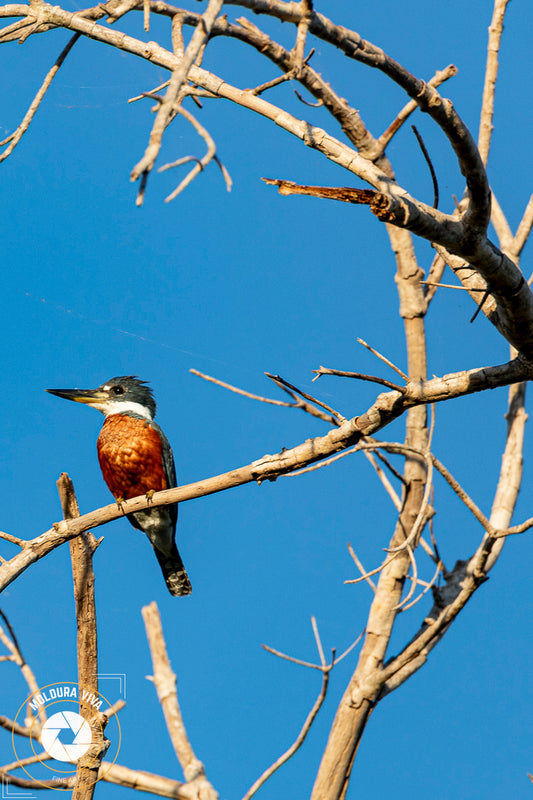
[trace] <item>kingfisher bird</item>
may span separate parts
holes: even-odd
[[[100,411],[105,417],[97,442],[97,454],[104,480],[119,505],[131,498],[144,494],[151,498],[154,492],[175,487],[177,483],[172,449],[164,433],[154,420],[156,405],[151,388],[136,376],[113,377],[94,390],[64,389],[46,389],[53,395],[88,405]],[[191,593],[191,585],[175,542],[175,533],[178,511],[177,503],[126,514],[129,522],[148,536],[162,570],[168,589],[173,596],[184,596]]]

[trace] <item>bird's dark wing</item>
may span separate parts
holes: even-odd
[[[177,481],[174,458],[171,446],[167,438],[159,425],[152,420],[149,425],[156,430],[160,437],[162,446],[163,466],[168,489],[173,488],[177,486]],[[168,506],[172,519],[174,527],[176,526],[178,511],[178,504]]]

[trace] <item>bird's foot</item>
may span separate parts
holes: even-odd
[[[125,498],[121,496],[116,498],[115,497],[118,509],[122,512],[124,511],[124,506],[126,502]]]
[[[155,493],[155,489],[151,489],[146,492],[146,498],[149,503],[151,502]]]

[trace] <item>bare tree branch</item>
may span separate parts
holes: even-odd
[[[200,159],[193,159],[197,162],[192,169],[173,192],[165,198],[165,202],[169,202],[176,198],[212,160],[216,160],[220,167],[226,182],[226,187],[229,192],[231,189],[232,183],[229,175],[216,158],[216,146],[214,141],[208,132],[196,119],[192,114],[179,105],[175,110],[176,113],[185,117],[204,140],[207,146],[207,153]],[[161,172],[185,162],[180,158],[179,162],[164,165],[157,170]]]
[[[361,373],[336,370],[320,366],[319,368],[313,371],[316,375],[317,378],[323,375],[330,375],[350,378],[378,383],[401,393],[406,392],[405,387],[401,386],[382,378]]]
[[[386,491],[389,495],[398,512],[401,508],[401,501],[394,489],[387,476],[377,462],[372,453],[365,449],[363,449],[364,455],[374,468],[376,473],[380,479]]]
[[[503,25],[505,14],[509,0],[495,0],[492,20],[489,30],[489,37],[487,58],[480,124],[478,140],[478,147],[482,162],[487,165],[493,128],[494,100],[495,90],[498,72],[498,58],[503,30]]]
[[[396,391],[380,394],[374,404],[364,413],[331,430],[324,436],[310,439],[292,448],[273,455],[268,455],[243,467],[194,483],[156,493],[149,501],[144,495],[127,501],[122,509],[118,509],[116,503],[101,508],[73,520],[55,523],[52,529],[25,543],[22,552],[3,565],[0,575],[0,592],[30,566],[55,548],[85,531],[119,518],[125,513],[124,508],[127,504],[127,513],[205,496],[248,483],[274,479],[329,457],[334,453],[350,448],[364,437],[373,435],[412,407],[447,400],[492,388],[509,385],[533,377],[533,366],[519,356],[506,364],[455,373],[431,380],[409,382],[403,395]]]
[[[348,541],[348,549],[351,556],[359,570],[361,574],[361,578],[356,581],[366,580],[372,589],[375,594],[377,590],[374,583],[371,579],[369,575],[364,568],[361,562],[357,556],[351,544]],[[346,580],[345,583],[349,583]],[[350,582],[356,582],[355,580]]]
[[[47,74],[40,88],[29,107],[23,119],[14,132],[0,143],[0,147],[7,144],[6,148],[0,155],[0,163],[6,159],[13,151],[24,134],[28,130],[33,118],[54,78],[74,45],[80,37],[81,33],[77,33],[72,36],[67,44],[63,49],[53,66]]]
[[[295,398],[296,406],[304,410],[312,415],[332,424],[341,425],[346,422],[346,418],[332,408],[327,404],[301,390],[278,375],[272,375],[266,371],[265,375],[281,388]],[[318,406],[331,413],[325,414],[313,406]],[[303,401],[296,396],[299,395],[306,400]]]
[[[378,139],[376,140],[381,152],[384,152],[392,139],[412,113],[417,110],[418,106],[413,99],[404,106],[393,121]],[[450,78],[457,74],[457,69],[452,63],[442,70],[435,73],[428,83],[436,88]]]
[[[367,349],[372,353],[379,359],[386,364],[405,380],[407,382],[408,380],[408,376],[392,362],[362,339],[358,337],[357,342]]]
[[[533,195],[531,195],[523,216],[516,233],[510,249],[513,255],[519,257],[530,235],[533,225]]]
[[[196,29],[186,50],[183,57],[171,77],[164,100],[160,105],[152,130],[148,146],[143,157],[133,169],[131,175],[131,180],[135,181],[142,175],[150,172],[160,151],[163,133],[171,120],[177,103],[179,104],[179,94],[198,55],[202,47],[209,37],[212,26],[223,4],[223,0],[209,0],[208,7]]]
[[[196,791],[201,792],[201,796],[207,800],[218,800],[218,794],[206,778],[204,766],[195,755],[187,735],[183,721],[178,701],[176,685],[176,676],[171,668],[166,649],[160,617],[156,603],[152,602],[149,606],[143,607],[142,612],[152,659],[154,672],[153,681],[161,704],[170,738],[183,771],[187,783],[194,783]]]
[[[494,566],[507,536],[531,529],[533,518],[510,527],[522,476],[525,381],[533,378],[533,296],[517,263],[533,226],[533,197],[514,236],[501,206],[491,194],[485,169],[490,149],[498,59],[507,0],[495,0],[490,32],[478,146],[450,101],[435,91],[437,86],[457,71],[451,65],[426,84],[378,47],[314,10],[312,0],[230,0],[226,2],[268,17],[268,31],[275,20],[293,25],[287,49],[244,17],[233,23],[220,13],[223,0],[210,0],[203,16],[158,0],[115,0],[75,13],[35,0],[28,5],[0,6],[0,17],[17,20],[0,30],[0,42],[23,40],[61,27],[75,32],[16,131],[4,141],[6,159],[28,126],[62,60],[80,35],[131,54],[171,73],[171,79],[131,100],[148,97],[158,103],[148,146],[131,179],[140,181],[137,203],[141,203],[167,127],[181,114],[207,145],[203,158],[183,154],[161,169],[188,165],[188,174],[167,200],[181,192],[212,160],[219,166],[229,189],[230,175],[217,156],[214,137],[182,104],[189,94],[200,109],[213,99],[226,99],[276,125],[372,188],[305,186],[281,179],[269,181],[283,194],[300,194],[365,205],[385,225],[395,259],[400,315],[404,328],[408,366],[405,373],[364,342],[360,342],[403,378],[404,386],[367,374],[320,368],[314,379],[329,374],[374,382],[386,387],[365,412],[350,419],[276,375],[268,375],[293,401],[270,401],[194,371],[203,378],[254,400],[302,410],[335,426],[327,435],[313,438],[224,473],[171,490],[129,500],[121,510],[113,504],[80,517],[71,486],[63,485],[64,521],[28,542],[6,532],[0,538],[21,548],[9,561],[1,557],[0,590],[60,544],[71,541],[77,610],[80,680],[92,681],[97,671],[91,557],[97,543],[87,530],[144,508],[182,502],[237,486],[315,470],[361,449],[371,462],[398,511],[398,520],[381,565],[368,573],[349,547],[362,576],[349,583],[367,581],[374,591],[359,659],[338,709],[313,792],[313,800],[344,800],[360,738],[377,703],[416,672]],[[491,515],[487,518],[451,473],[431,452],[434,417],[428,431],[427,405],[510,384],[507,440]],[[507,364],[467,370],[428,380],[425,319],[437,287],[464,289],[515,350]],[[446,136],[466,181],[466,191],[452,214],[446,214],[410,195],[398,182],[384,149],[409,115],[417,108],[426,113]],[[156,605],[142,609],[154,664],[154,680],[174,746],[185,774],[186,784],[113,765],[104,775],[104,763],[90,775],[144,791],[191,800],[217,798],[185,731]],[[399,85],[411,100],[378,139],[366,127],[358,110],[310,66],[312,37],[354,60],[377,70]],[[431,524],[435,508],[432,480],[435,467],[483,529],[476,551],[449,571],[442,564]],[[202,67],[207,45],[216,35],[239,41],[269,61],[266,78],[275,66],[281,74],[249,91]],[[329,123],[339,126],[347,140],[343,140],[259,96],[290,79],[316,99]],[[323,672],[322,689],[296,741],[258,780],[245,796],[246,800],[301,746],[325,697],[328,677],[336,656],[328,665],[314,618],[313,626],[320,664],[301,661],[267,647],[274,655]],[[431,590],[434,603],[414,637],[392,658],[388,652],[397,615],[419,603]],[[168,20],[169,48],[108,27],[131,11],[142,13],[146,31],[155,13]],[[416,256],[412,234],[431,243],[437,251],[426,281]],[[379,442],[368,438],[405,414],[405,442]],[[0,631],[9,654],[0,658],[25,666],[16,638]],[[419,578],[418,543],[435,563],[431,577]],[[401,482],[401,499],[375,457],[374,452]],[[383,452],[402,454],[403,476],[384,457]],[[0,768],[5,781],[24,786],[24,780],[12,776],[15,764]],[[447,264],[461,282],[460,288],[441,282]],[[486,236],[490,218],[499,238],[500,250]],[[78,778],[75,798],[92,796]],[[421,536],[429,521],[433,549]],[[188,46],[184,42],[184,28],[193,28]],[[16,726],[16,733],[27,737],[28,727]],[[0,727],[12,722],[1,716]]]
[[[98,656],[95,593],[95,580],[92,562],[93,555],[99,543],[89,530],[69,541],[71,555],[77,627],[78,682],[80,689],[80,715],[90,724],[92,735],[91,746],[87,752],[78,760],[72,800],[92,800],[102,759],[109,746],[109,741],[105,739],[103,732],[107,718],[105,714],[95,714],[92,705],[84,700],[84,689],[92,696],[98,696]],[[79,518],[80,512],[73,484],[67,473],[62,473],[57,482],[58,490],[65,520]]]
[[[397,688],[424,664],[429,653],[438,642],[481,583],[485,581],[487,572],[492,568],[503,547],[504,539],[485,534],[482,542],[472,557],[467,561],[458,561],[452,572],[444,573],[446,584],[442,589],[434,590],[435,602],[420,631],[404,649],[384,667],[382,677],[386,679],[382,687],[385,694]],[[521,459],[516,456],[522,452],[526,416],[524,410],[525,385],[511,387],[509,395],[508,430],[506,445],[502,460],[502,468],[490,519],[490,526],[495,530],[504,530],[508,527],[518,496],[522,467]]]
[[[38,692],[39,688],[33,671],[25,659],[21,651],[17,638],[11,625],[7,617],[4,612],[0,610],[0,615],[4,621],[11,637],[7,636],[0,625],[0,639],[11,654],[11,659],[19,668],[31,694]],[[26,717],[26,729],[30,729],[33,723],[33,729],[36,734],[40,732],[40,725],[44,725],[47,719],[45,707],[40,705],[36,716],[34,716],[28,703]],[[35,722],[37,717],[40,723]]]
[[[325,699],[329,682],[329,670],[322,670],[323,674],[321,690],[311,710],[308,715],[300,732],[292,745],[257,779],[244,796],[242,800],[250,800],[271,776],[293,756],[302,745]]]
[[[346,421],[344,417],[326,404],[308,395],[295,387],[279,376],[274,376],[267,373],[264,374],[292,397],[294,401],[291,403],[284,401],[275,400],[256,395],[204,374],[194,369],[189,369],[191,373],[209,382],[213,383],[243,396],[269,404],[300,409],[331,424],[339,425]],[[309,403],[318,405],[331,412],[331,416],[324,414]],[[298,393],[310,401],[308,404],[297,396]]]
[[[288,656],[264,645],[263,648],[269,652],[294,663],[320,670],[323,676],[321,690],[312,708],[307,717],[301,730],[293,744],[257,779],[244,796],[242,800],[250,800],[272,775],[292,757],[302,745],[325,699],[329,681],[329,674],[335,663],[335,650],[330,664],[326,662],[316,623],[316,619],[312,616],[312,624],[321,664],[317,665]]]

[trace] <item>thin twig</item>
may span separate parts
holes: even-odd
[[[395,119],[384,132],[376,141],[378,152],[383,153],[394,136],[413,112],[418,109],[418,105],[415,100],[410,100],[400,111]],[[452,64],[444,69],[435,73],[428,83],[435,88],[450,78],[457,74],[457,68]]]
[[[419,541],[419,543],[422,548],[431,559],[437,564],[437,559],[438,560],[434,551],[431,547],[426,541],[422,535]]]
[[[338,460],[361,451],[370,450],[375,451],[395,476],[405,485],[405,480],[379,452],[379,448],[403,455],[418,455],[423,459],[423,454],[419,451],[408,448],[398,443],[386,443],[373,440],[372,437],[364,437],[363,441],[353,447],[348,449],[329,458],[323,460],[308,467],[285,474],[281,477],[293,477],[317,470],[330,465]]]
[[[314,108],[318,108],[323,106],[324,104],[323,100],[321,100],[321,99],[316,102],[311,102],[307,100],[296,90],[294,90],[294,92],[296,96],[301,102],[307,106]]]
[[[173,192],[165,198],[165,202],[170,202],[178,196],[209,163],[214,159],[216,152],[216,145],[209,133],[188,110],[181,106],[176,106],[174,110],[178,114],[182,115],[194,127],[197,132],[205,141],[207,148],[205,155],[200,159],[195,159],[196,164],[184,178]],[[159,172],[165,171],[176,164],[167,164],[159,168]],[[228,191],[231,189],[231,183],[226,183]]]
[[[23,658],[19,643],[14,630],[12,626],[4,612],[0,608],[0,616],[3,620],[8,630],[9,634],[11,638],[11,641],[14,646],[13,655],[18,655],[20,659],[21,664],[26,663],[24,658]]]
[[[336,665],[346,657],[359,643],[362,639],[365,634],[366,630],[364,628],[361,633],[343,653],[339,656],[334,658],[334,665]]]
[[[297,403],[290,403],[286,401],[276,400],[256,395],[247,391],[238,388],[232,385],[208,375],[202,373],[195,369],[190,369],[189,372],[209,382],[213,383],[233,392],[249,398],[255,400],[269,404],[280,406],[293,408],[297,407]]]
[[[279,85],[284,82],[291,80],[295,77],[296,73],[295,68],[269,81],[259,85],[252,89],[247,90],[252,94],[256,96],[260,95],[264,92]]]
[[[302,745],[325,699],[329,681],[330,666],[322,669],[323,677],[321,690],[312,708],[307,717],[301,730],[293,744],[257,779],[244,796],[242,800],[250,800],[272,775],[292,757]]]
[[[26,779],[13,775],[8,772],[4,771],[4,768],[0,768],[0,785],[13,785],[18,787],[32,790],[32,794],[29,794],[30,797],[36,797],[33,793],[36,788],[48,788],[56,790],[62,789],[72,789],[74,782],[74,778],[65,778],[39,779],[38,785],[34,779]],[[47,755],[43,754],[43,761]]]
[[[34,24],[29,26],[23,32],[18,39],[18,43],[22,44],[32,35],[39,32],[42,32],[48,29],[46,25],[44,25],[39,22],[35,22]]]
[[[325,659],[323,650],[317,628],[315,617],[311,617],[313,630],[319,653],[321,663],[317,664],[300,659],[284,653],[264,644],[261,645],[264,650],[280,658],[304,667],[321,671],[329,671],[338,663],[348,655],[361,640],[364,634],[364,630],[349,647],[337,658],[333,649],[333,657],[331,663],[328,665]]]
[[[405,373],[391,361],[361,338],[357,337],[357,342],[367,349],[380,360],[387,365],[401,377],[407,382],[408,378],[407,374]]]
[[[223,0],[209,0],[208,7],[200,19],[196,27],[182,59],[172,74],[164,100],[160,105],[152,129],[149,143],[141,160],[136,164],[131,173],[131,180],[134,181],[150,172],[160,151],[163,136],[164,132],[176,114],[176,106],[180,104],[179,94],[188,77],[189,72],[195,61],[202,47],[210,36],[210,32],[223,4]]]
[[[389,495],[397,511],[401,511],[401,501],[384,471],[377,462],[374,454],[367,450],[363,450],[364,455],[374,468],[375,471],[382,483],[386,491]]]
[[[356,584],[361,582],[379,573],[387,566],[398,556],[398,552],[394,552],[391,557],[385,560],[381,565],[374,569],[367,572],[359,578],[345,580],[343,584]]]
[[[284,653],[264,644],[260,645],[265,651],[270,653],[284,660],[312,669],[323,671],[323,666],[320,664],[316,664],[302,660]]]
[[[433,520],[430,520],[429,525],[431,540],[433,546],[436,559],[434,559],[436,564],[440,563],[443,564],[443,569],[445,569],[443,561],[441,557],[434,532],[433,524]]]
[[[287,473],[281,477],[295,477],[326,467],[339,460],[362,450],[364,445],[360,444],[353,447],[327,459],[323,460],[303,469],[297,470],[290,473]]]
[[[18,39],[22,30],[27,27],[33,26],[35,22],[35,19],[30,17],[15,22],[0,29],[0,43],[6,43]],[[0,142],[1,147],[4,143],[9,140],[9,138],[2,142]]]
[[[232,180],[230,175],[227,169],[215,153],[213,159],[221,171],[227,187],[227,191],[230,191],[232,186]]]
[[[412,607],[417,604],[434,585],[442,569],[442,565],[439,561],[436,566],[435,572],[431,579],[427,584],[423,591],[410,603],[406,605],[403,605],[402,609],[404,612]]]
[[[0,163],[6,159],[15,148],[22,137],[29,127],[37,110],[53,80],[72,48],[80,37],[82,33],[75,33],[69,40],[67,44],[63,49],[53,66],[46,75],[42,84],[30,105],[22,121],[14,132],[0,144],[9,143],[4,152],[0,154]]]
[[[443,257],[437,252],[434,257],[428,273],[427,280],[421,283],[425,284],[424,291],[426,302],[428,308],[436,292],[438,286],[444,273],[446,267],[446,263]]]
[[[427,452],[430,453],[434,435],[436,420],[436,407],[435,403],[430,403],[430,426],[428,438],[427,443]]]
[[[451,488],[482,526],[490,536],[494,536],[496,532],[489,521],[474,502],[442,463],[433,455],[430,456],[433,464],[437,470],[444,478]]]
[[[498,237],[500,249],[505,252],[509,252],[512,245],[513,239],[512,231],[494,192],[492,189],[491,202],[491,221]]]
[[[419,132],[415,125],[411,126],[420,148],[430,171],[433,184],[434,196],[433,208],[437,209],[439,201],[439,191],[437,178],[429,153]]]
[[[356,372],[336,370],[321,366],[317,369],[311,371],[317,375],[312,381],[316,380],[323,375],[330,375],[349,378],[377,383],[404,394],[406,391],[405,387],[400,386],[380,377]]]
[[[406,577],[406,579],[414,583],[418,586],[422,586],[426,587],[429,585],[428,582],[418,577],[415,580],[409,573]]]
[[[315,409],[309,409],[305,403],[305,409],[315,416],[338,425],[342,424],[347,420],[341,414],[324,402],[319,400],[293,385],[278,375],[273,375],[265,371],[265,375],[279,386],[290,394],[295,393],[311,403],[320,407],[329,412],[332,416],[325,415]]]
[[[473,315],[470,320],[470,323],[473,323],[481,311],[486,301],[489,297],[492,291],[490,287],[491,286],[487,286],[481,299]]]
[[[533,225],[533,194],[529,200],[520,223],[517,230],[510,248],[511,252],[515,257],[519,257],[530,235]]]
[[[0,611],[0,615],[4,621],[9,632],[10,639],[5,633],[0,625],[0,639],[12,655],[12,659],[20,669],[23,676],[30,691],[30,695],[38,693],[39,689],[35,676],[31,668],[24,658],[17,638],[13,628],[4,612]],[[40,724],[43,726],[47,719],[46,711],[44,705],[40,705],[35,719],[39,718]],[[34,717],[28,703],[27,714],[27,719],[34,720]],[[38,736],[38,724],[34,725],[33,733]]]
[[[533,528],[533,518],[529,518],[522,523],[508,528],[503,530],[498,530],[491,534],[493,538],[500,538],[505,537],[511,535],[515,535],[524,533]]]
[[[9,772],[18,768],[43,762],[52,758],[44,749],[41,753],[30,756],[2,766],[1,771]]]
[[[291,54],[297,75],[300,71],[304,63],[304,55],[306,40],[310,24],[313,11],[313,0],[300,0],[300,6],[302,13],[297,26],[297,35],[295,45]]]
[[[136,199],[136,205],[139,207],[143,205],[148,179],[149,171],[142,172],[139,188]]]
[[[361,562],[357,556],[350,542],[349,541],[347,546],[350,554],[360,572],[363,577],[371,587],[375,594],[377,590],[376,586],[367,573]]]
[[[424,285],[442,288],[444,288],[465,291],[470,292],[478,292],[482,293],[486,291],[486,289],[481,289],[469,288],[462,286],[448,284],[444,284],[439,282],[434,282],[427,280],[421,281]]]
[[[316,618],[312,615],[311,621],[313,632],[317,646],[318,651],[322,668],[326,668],[327,664],[324,653],[317,625]]]
[[[386,552],[400,552],[407,549],[411,549],[412,544],[417,544],[418,538],[429,518],[428,511],[429,502],[432,488],[433,464],[431,454],[428,452],[424,457],[427,465],[426,484],[425,483],[424,493],[417,516],[409,534],[405,540],[395,548],[389,549],[385,549]]]
[[[153,89],[128,99],[128,103],[138,102],[137,101],[155,96],[160,90],[165,88],[170,84],[170,79],[164,82]]]
[[[394,467],[389,461],[383,454],[380,450],[381,442],[370,437],[365,437],[365,444],[372,443],[375,447],[374,451],[376,456],[382,461],[392,474],[405,486],[408,484],[404,476],[398,471]]]
[[[478,148],[483,164],[487,165],[493,129],[494,99],[498,70],[498,57],[503,29],[504,17],[509,0],[495,0],[492,20],[489,29],[489,38],[487,50],[487,57],[480,124],[478,140]]]
[[[7,730],[11,733],[29,738],[34,735],[34,730],[30,727],[22,726],[4,715],[0,715],[0,727],[1,727]]]
[[[192,161],[193,161],[200,165],[201,170],[203,168],[201,160],[197,156],[188,155],[180,158],[173,162],[170,162],[158,168],[158,172],[162,173],[163,172],[183,165]]]
[[[404,599],[394,607],[394,611],[402,609],[408,602],[414,594],[418,583],[418,570],[416,560],[411,545],[407,544],[406,548],[411,563],[412,571],[412,581],[408,593]]]
[[[23,549],[27,543],[26,540],[20,538],[10,534],[0,531],[0,539],[10,542],[17,545]]]

